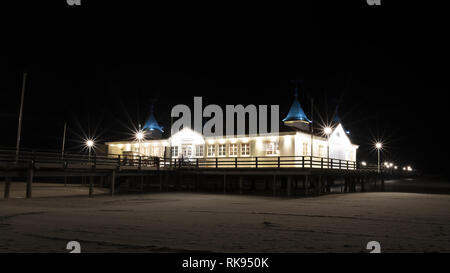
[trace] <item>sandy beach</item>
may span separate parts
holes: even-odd
[[[382,252],[450,252],[450,195],[388,192],[337,194],[326,195],[319,197],[301,197],[295,198],[197,193],[153,193],[118,195],[112,197],[101,194],[105,189],[96,189],[97,196],[91,198],[87,196],[87,187],[72,185],[66,188],[61,185],[35,183],[34,199],[17,198],[23,194],[20,183],[13,186],[12,198],[8,200],[0,199],[0,252],[66,252],[66,243],[73,240],[81,242],[82,252],[366,252],[366,243],[375,240],[381,243]]]

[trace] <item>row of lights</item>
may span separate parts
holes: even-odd
[[[394,165],[394,163],[390,162],[384,162],[384,165],[387,169],[392,168],[396,170],[398,169],[398,166]],[[412,171],[412,167],[410,166],[406,166],[402,168],[402,170],[407,171]],[[361,163],[362,166],[367,166],[367,162],[363,161]]]

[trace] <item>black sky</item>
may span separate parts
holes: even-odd
[[[286,114],[292,101],[294,85],[289,81],[299,79],[304,82],[300,87],[300,100],[306,112],[310,113],[310,97],[314,98],[316,106],[315,120],[331,118],[338,103],[340,116],[355,142],[360,145],[359,158],[375,161],[375,154],[370,151],[373,138],[382,138],[386,143],[385,157],[399,162],[407,162],[424,170],[436,172],[443,171],[446,164],[446,123],[448,112],[448,59],[445,22],[438,7],[406,6],[383,3],[381,7],[369,7],[362,1],[318,5],[288,6],[215,6],[203,4],[170,7],[140,6],[123,1],[109,6],[85,1],[81,8],[68,8],[62,0],[58,7],[51,4],[11,7],[4,28],[4,45],[0,67],[0,118],[2,122],[0,142],[2,147],[15,147],[22,71],[28,71],[22,141],[22,146],[32,148],[60,149],[64,121],[69,123],[69,147],[76,149],[82,134],[90,134],[104,141],[128,138],[130,132],[127,128],[144,122],[150,108],[150,101],[157,98],[156,115],[162,125],[168,129],[170,123],[169,110],[178,103],[192,104],[194,96],[203,96],[204,104],[279,104],[281,117]]]

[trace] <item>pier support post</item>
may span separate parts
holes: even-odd
[[[321,176],[317,177],[314,178],[315,191],[316,195],[320,195],[320,184]]]
[[[242,194],[243,194],[243,176],[239,176],[239,193]]]
[[[64,187],[67,187],[67,176],[64,176]]]
[[[113,170],[111,174],[110,192],[110,194],[112,197],[115,193],[115,185],[116,175],[116,171]]]
[[[226,175],[223,175],[223,193],[225,194],[226,193],[227,185],[227,180]]]
[[[384,191],[385,189],[385,184],[384,177],[385,176],[381,175],[381,191]]]
[[[163,190],[163,177],[161,171],[158,171],[159,183],[159,191],[162,192]]]
[[[93,195],[93,191],[94,177],[92,176],[90,176],[89,189],[89,196],[92,197]]]
[[[4,199],[8,199],[10,195],[11,178],[11,177],[6,176],[8,177],[5,177],[5,181],[4,194]]]
[[[292,193],[292,176],[288,176],[287,179],[287,185],[286,183],[287,191],[287,196],[290,197],[291,197]]]
[[[310,184],[309,177],[307,174],[304,179],[304,185],[305,185],[304,187],[305,195],[308,195],[309,193],[309,188]]]
[[[361,180],[361,192],[365,192],[366,191],[366,187],[365,183],[366,185],[365,177],[362,177]]]
[[[144,177],[142,174],[140,177],[140,192],[144,192]]]
[[[33,167],[32,167],[28,169],[27,173],[26,190],[26,198],[32,198],[32,189],[33,183],[34,171]]]
[[[277,192],[277,187],[276,189],[277,183],[277,176],[275,175],[273,175],[273,181],[272,185],[273,195],[275,196]]]

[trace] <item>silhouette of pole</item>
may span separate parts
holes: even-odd
[[[21,96],[20,108],[18,124],[18,129],[16,147],[16,163],[18,162],[19,156],[19,151],[21,135],[22,120],[23,112],[24,95],[25,91],[26,81],[27,76],[27,72],[24,72],[23,76],[23,80]]]

